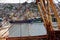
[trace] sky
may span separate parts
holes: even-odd
[[[25,0],[0,0],[0,3],[24,3],[26,1],[29,3],[33,1],[34,0],[27,0],[29,1]]]
[[[20,0],[20,3],[22,3],[26,1],[29,3],[35,0],[23,0],[25,1]]]
[[[53,0],[55,2],[53,3],[57,3],[60,2],[60,0]]]
[[[25,0],[0,0],[0,3],[24,3],[26,1],[29,3],[35,0],[27,0],[29,1]],[[54,3],[58,3],[58,1],[60,2],[60,0],[57,0],[59,1],[55,0],[54,1]]]

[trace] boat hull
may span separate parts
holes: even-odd
[[[25,20],[15,21],[11,20],[10,23],[31,23],[32,22],[32,18],[31,20]]]
[[[10,23],[29,23],[41,21],[40,18],[36,19],[37,18],[33,19],[25,20],[15,21],[11,20]]]

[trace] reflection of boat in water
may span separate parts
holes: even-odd
[[[8,35],[8,31],[7,31],[11,26],[11,25],[8,21],[4,20],[1,18],[0,19],[0,37],[7,37]]]

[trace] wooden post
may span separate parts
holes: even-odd
[[[49,38],[49,40],[55,40],[55,33],[54,33],[52,25],[50,20],[48,19],[51,17],[50,12],[48,12],[49,16],[47,14],[47,9],[46,11],[45,7],[43,3],[43,0],[40,0],[41,6],[41,7],[40,7],[38,3],[38,8],[40,12],[40,14],[44,22],[45,26],[46,27]],[[42,15],[43,13],[41,13],[40,9],[42,6],[42,9],[44,13],[44,16]],[[48,7],[49,8],[49,4]],[[49,10],[50,9],[48,9],[48,10]]]
[[[59,30],[60,28],[60,19],[58,13],[58,11],[57,11],[55,6],[53,2],[53,0],[49,0],[50,2],[51,7],[54,12],[54,14],[57,20],[58,26]]]
[[[0,40],[6,40],[6,38],[0,38]]]
[[[50,4],[49,0],[47,0],[47,10],[48,14],[47,12],[48,16],[48,17],[52,25],[52,19],[50,11]]]
[[[39,4],[40,3],[36,3],[38,4],[38,8],[40,15],[44,22],[45,23],[46,23],[43,16],[41,8]]]
[[[43,0],[40,0],[40,2],[42,6],[42,9],[44,13],[44,17],[46,17],[46,20],[49,22],[50,21],[47,14],[47,10],[45,8],[43,3]],[[52,28],[52,24],[51,24],[51,32],[54,29]],[[49,13],[49,14],[51,14]],[[50,23],[52,23],[50,22]],[[47,23],[47,22],[46,22]]]

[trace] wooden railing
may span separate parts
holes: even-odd
[[[34,36],[22,37],[10,37],[5,40],[48,40],[48,36],[46,35],[40,36],[42,35],[38,36]]]

